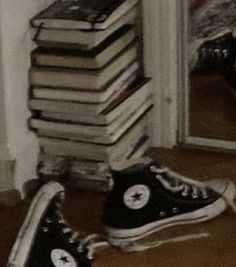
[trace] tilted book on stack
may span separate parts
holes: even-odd
[[[101,1],[97,0],[58,0],[35,16],[30,20],[31,26],[36,27],[40,27],[43,23],[43,26],[47,28],[73,30],[71,29],[88,30],[103,30],[114,24],[118,20],[127,12],[133,8],[137,4],[138,0],[105,0]]]
[[[126,111],[127,112],[116,112],[116,115],[112,121],[103,125],[95,124],[99,122],[98,120],[93,123],[86,119],[84,121],[79,121],[79,110],[75,113],[77,120],[76,122],[66,120],[62,122],[62,118],[60,115],[60,120],[53,119],[37,118],[32,118],[30,121],[30,127],[37,129],[38,135],[44,135],[53,137],[68,138],[66,139],[85,141],[95,143],[102,143],[107,144],[115,142],[133,123],[150,110],[152,104],[150,92],[150,88],[148,88],[148,83],[149,79],[140,80],[142,81],[137,80],[127,88],[100,114],[98,115],[106,117],[118,107]],[[41,110],[45,108],[50,109],[50,107],[56,108],[52,103],[41,107]],[[91,116],[92,118],[96,118],[96,116]],[[132,101],[132,105],[129,103]]]
[[[63,48],[37,47],[32,53],[32,60],[34,65],[41,66],[64,67],[73,68],[96,69],[100,69],[106,64],[116,55],[120,52],[132,42],[136,38],[134,26],[128,24],[123,26],[116,31],[111,35],[103,42],[94,48],[90,50],[81,51],[77,49]]]
[[[42,13],[31,19],[31,34],[33,39],[39,46],[52,47],[79,48],[85,50],[92,49],[97,46],[106,39],[117,30],[123,26],[127,24],[134,24],[138,11],[136,5],[138,2],[138,0],[127,0],[123,1],[126,6],[121,14],[111,23],[104,24],[103,28],[99,30],[89,29],[81,29],[79,21],[77,19],[79,15],[75,16],[75,20],[65,19],[64,22],[59,24],[53,23],[55,20],[53,11],[46,19]],[[63,3],[67,1],[57,1],[58,7],[58,12],[62,11],[61,12],[61,16],[65,15],[70,12],[70,9],[63,10]],[[114,7],[113,8],[114,10],[113,14],[116,14],[117,1],[104,1],[109,4],[110,8]],[[103,1],[95,0],[97,1],[86,1],[87,3],[96,2],[96,8],[100,8],[99,7]],[[95,25],[92,21],[88,23],[92,26]],[[68,27],[68,24],[66,22],[70,23],[73,27]],[[79,3],[81,1],[74,0],[73,2],[76,4],[75,2]],[[53,8],[52,5],[49,9]],[[63,20],[57,20],[58,22]],[[79,9],[81,12],[82,8]],[[122,1],[118,1],[120,3]],[[85,11],[89,11],[89,9]]]
[[[38,172],[40,175],[53,177],[65,174],[72,179],[78,186],[99,189],[106,188],[107,182],[104,167],[107,171],[114,161],[140,157],[150,145],[148,133],[148,118],[152,105],[152,98],[150,86],[150,79],[144,77],[139,57],[139,40],[136,29],[136,17],[138,13],[138,0],[91,0],[58,0],[30,20],[33,41],[39,46],[31,52],[31,67],[29,73],[29,107],[32,112],[32,116],[29,120],[29,127],[38,135],[40,147],[40,155]]]

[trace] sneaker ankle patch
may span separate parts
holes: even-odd
[[[79,267],[75,260],[70,253],[64,250],[60,249],[55,249],[51,251],[51,260],[54,266],[57,267]]]
[[[138,184],[128,188],[125,192],[123,196],[123,201],[126,207],[127,207],[134,210],[140,209],[147,205],[148,201],[149,203],[150,195],[150,188],[147,186],[143,184]]]

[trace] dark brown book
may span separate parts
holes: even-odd
[[[128,11],[135,5],[137,4],[138,0],[88,0],[68,0],[66,1],[58,0],[45,9],[35,16],[30,20],[31,26],[38,27],[42,25],[46,28],[72,29],[76,29],[91,30],[91,29],[104,30],[116,21],[120,17]]]
[[[39,47],[34,50],[31,55],[32,61],[32,65],[36,66],[53,67],[71,68],[88,69],[99,69],[103,67],[107,64],[118,54],[128,46],[135,38],[135,31],[131,25],[126,25],[120,29],[113,34],[104,42],[100,45],[94,49],[86,51],[81,50],[77,49],[63,48],[57,48]]]
[[[45,86],[63,88],[71,88],[89,90],[99,90],[105,86],[113,77],[117,75],[123,70],[137,58],[137,48],[136,42],[131,44],[123,51],[122,51],[110,62],[102,68],[98,70],[94,70],[74,69],[70,68],[48,67],[37,67],[33,66],[30,71],[30,84],[33,86]]]

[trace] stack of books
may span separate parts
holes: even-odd
[[[29,121],[30,128],[37,132],[41,149],[40,155],[39,174],[46,177],[63,176],[65,173],[74,179],[79,186],[102,189],[106,187],[106,175],[108,171],[108,165],[113,162],[141,156],[149,146],[148,127],[148,114],[152,107],[151,93],[149,86],[150,79],[143,76],[138,50],[139,42],[136,32],[135,22],[138,11],[138,0],[95,0],[91,1],[79,0],[58,0],[31,19],[30,23],[34,41],[38,47],[31,53],[32,63],[30,71],[30,91],[29,106],[32,111],[32,116]]]

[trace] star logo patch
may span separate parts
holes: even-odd
[[[125,191],[123,199],[124,203],[128,208],[133,209],[140,209],[144,207],[148,202],[150,197],[150,190],[148,186],[141,184],[137,184],[139,185],[135,185],[129,188]]]
[[[67,251],[60,249],[55,249],[51,251],[51,257],[52,263],[53,263],[55,267],[79,267],[75,260]]]

